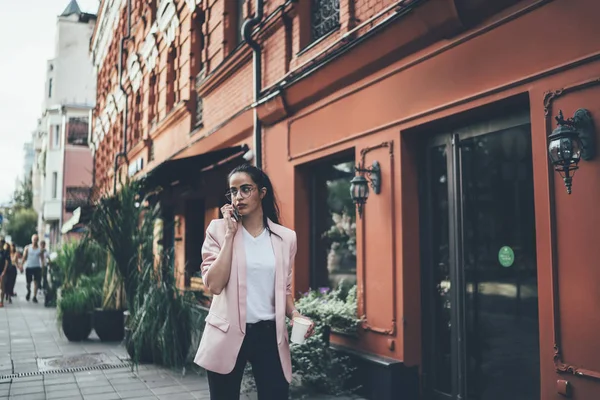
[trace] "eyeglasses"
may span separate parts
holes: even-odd
[[[226,198],[230,201],[232,201],[232,199],[237,197],[238,193],[242,195],[240,196],[244,199],[248,198],[252,193],[252,191],[257,188],[254,186],[248,185],[244,185],[242,186],[241,186],[239,191],[236,189],[231,189],[226,192]]]

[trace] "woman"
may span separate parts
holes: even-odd
[[[0,308],[4,307],[5,287],[6,277],[6,273],[8,269],[9,263],[10,265],[9,249],[8,245],[5,241],[3,237],[0,237]]]
[[[5,277],[5,290],[4,292],[6,300],[10,303],[12,303],[12,297],[15,295],[14,290],[17,274],[17,268],[19,261],[20,256],[16,249],[15,243],[11,243],[9,248],[10,262]]]
[[[199,347],[194,362],[207,370],[211,400],[238,400],[244,371],[247,362],[251,362],[259,400],[279,400],[288,399],[289,385],[292,375],[289,342],[285,321],[286,316],[291,319],[301,315],[295,308],[291,288],[292,266],[296,252],[296,235],[294,231],[279,225],[279,212],[271,182],[267,175],[259,169],[248,164],[234,168],[229,175],[229,189],[226,196],[232,203],[221,207],[223,219],[211,221],[207,229],[202,251],[203,260],[201,270],[204,284],[214,296]],[[311,325],[305,337],[312,335],[314,324]]]

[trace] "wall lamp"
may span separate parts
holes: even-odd
[[[355,167],[355,172],[359,172],[359,175],[355,175],[350,182],[350,192],[353,202],[357,207],[360,218],[362,218],[363,207],[369,196],[369,180],[374,194],[379,194],[381,190],[381,171],[379,161],[374,161],[371,167],[364,168],[364,160],[363,163]]]
[[[590,113],[587,109],[578,109],[572,118],[564,119],[562,110],[559,111],[559,115],[555,118],[558,125],[549,136],[549,155],[555,170],[559,173],[563,180],[568,194],[572,193],[572,179],[578,167],[579,161],[582,159],[586,161],[592,160],[595,156],[595,132],[593,120]]]

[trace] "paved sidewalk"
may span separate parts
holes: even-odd
[[[19,296],[13,298],[13,304],[6,304],[0,311],[0,399],[27,400],[57,399],[64,400],[163,399],[174,400],[197,399],[209,399],[206,377],[190,371],[184,377],[180,372],[167,370],[153,365],[140,365],[137,371],[132,372],[126,361],[129,356],[119,343],[101,343],[93,331],[89,340],[79,343],[68,342],[62,334],[56,321],[56,309],[43,307],[43,295],[39,295],[40,304],[25,301],[25,276],[19,273],[15,290]],[[250,400],[256,399],[256,395],[242,395],[241,399]],[[330,397],[312,397],[319,400],[334,399]]]

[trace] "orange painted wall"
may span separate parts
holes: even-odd
[[[548,173],[547,130],[544,112],[544,93],[589,80],[600,79],[600,31],[594,16],[600,12],[600,2],[555,0],[539,2],[523,1],[473,29],[443,41],[438,42],[338,91],[333,92],[284,120],[265,128],[265,164],[282,201],[286,222],[291,217],[299,236],[299,247],[295,275],[296,293],[308,287],[308,255],[307,190],[302,177],[302,167],[313,161],[347,149],[354,149],[357,159],[362,148],[393,140],[394,159],[390,160],[387,149],[380,149],[368,154],[367,165],[375,158],[382,163],[383,193],[369,198],[362,227],[358,228],[357,241],[365,240],[365,246],[359,249],[358,259],[364,258],[366,264],[358,266],[359,283],[365,270],[367,274],[365,286],[359,288],[360,296],[366,299],[366,315],[370,325],[386,330],[396,319],[398,331],[394,336],[364,331],[358,341],[338,338],[340,342],[403,361],[408,365],[421,365],[420,277],[417,163],[415,141],[419,139],[405,133],[416,127],[521,94],[529,98],[532,129],[537,239],[542,396],[543,400],[562,399],[556,390],[556,379],[567,379],[574,387],[574,399],[589,400],[600,397],[600,381],[556,372],[553,360],[554,349],[553,300],[558,301],[563,362],[600,373],[600,343],[596,338],[600,323],[596,310],[600,300],[600,271],[596,266],[600,251],[593,233],[600,220],[595,208],[600,196],[600,156],[591,162],[583,162],[574,179],[574,193],[568,197],[557,174]],[[569,116],[579,107],[586,107],[594,114],[596,126],[600,126],[600,84],[556,98],[552,111],[555,115],[560,107]],[[552,292],[552,238],[557,242],[558,294]],[[326,75],[308,78],[297,85],[322,87],[328,83]],[[556,230],[550,227],[551,199],[555,200]],[[339,62],[330,67],[332,71],[342,71],[348,67]],[[395,315],[393,300],[394,286],[397,291]],[[391,241],[393,231],[397,240]]]
[[[415,137],[409,133],[414,128],[519,94],[529,97],[532,128],[537,231],[540,334],[543,400],[560,400],[555,388],[556,379],[570,379],[576,400],[600,399],[600,383],[585,378],[556,374],[553,361],[553,300],[558,297],[551,291],[552,238],[558,242],[556,263],[559,273],[559,312],[564,362],[599,372],[600,349],[594,335],[600,328],[596,310],[600,294],[596,261],[600,255],[591,233],[600,220],[594,208],[599,194],[600,161],[583,163],[574,180],[574,194],[567,198],[560,182],[550,187],[546,146],[547,133],[544,116],[544,93],[600,76],[600,30],[597,23],[600,3],[592,0],[500,0],[493,3],[513,6],[487,14],[481,11],[491,3],[477,0],[429,0],[370,40],[286,89],[287,118],[273,117],[275,111],[264,105],[264,166],[274,182],[285,224],[298,230],[299,247],[294,282],[295,292],[308,288],[308,202],[304,166],[313,161],[344,150],[354,151],[358,159],[361,148],[393,140],[393,159],[386,148],[369,153],[367,163],[376,157],[384,167],[382,195],[371,197],[357,236],[359,246],[358,278],[366,281],[360,288],[361,306],[372,328],[386,330],[397,328],[392,336],[362,331],[358,340],[336,338],[340,342],[403,361],[408,365],[421,365],[421,319],[418,203],[416,170]],[[201,26],[206,45],[201,50],[193,39],[192,15],[181,0],[177,5],[181,26],[178,33],[177,86],[181,103],[170,115],[166,109],[165,73],[167,50],[159,37],[159,84],[158,117],[154,124],[147,123],[149,75],[142,82],[143,113],[138,137],[131,139],[130,159],[139,156],[148,157],[149,149],[142,139],[152,139],[156,160],[144,163],[147,172],[166,159],[186,157],[229,145],[251,144],[252,120],[251,54],[245,45],[235,50],[226,39],[230,22],[224,14],[225,0],[203,0],[198,9],[204,10],[207,22]],[[264,48],[263,84],[267,90],[290,76],[345,34],[392,3],[388,0],[340,0],[341,28],[308,49],[306,40],[307,18],[304,1],[292,4],[259,36]],[[122,125],[118,120],[102,143],[96,157],[97,185],[111,186],[114,155],[120,150]],[[98,78],[98,110],[102,110],[106,97],[117,83],[114,66],[118,60],[118,40],[124,31],[124,14]],[[560,96],[553,106],[563,108],[568,116],[580,105],[591,109],[600,127],[600,86]],[[134,40],[127,45],[130,52],[138,50],[150,27],[140,23],[142,15],[153,21],[151,2],[136,1]],[[193,120],[196,90],[204,100],[205,123],[196,130]],[[473,26],[462,24],[471,18],[457,11],[461,6],[485,17]],[[200,49],[207,76],[197,81],[198,66],[193,58]],[[550,199],[556,199],[556,231],[550,229]],[[265,16],[286,2],[279,0],[266,3]],[[253,2],[246,1],[245,16],[252,14]],[[361,35],[372,26],[368,25],[358,31]],[[383,240],[372,241],[374,233]]]

